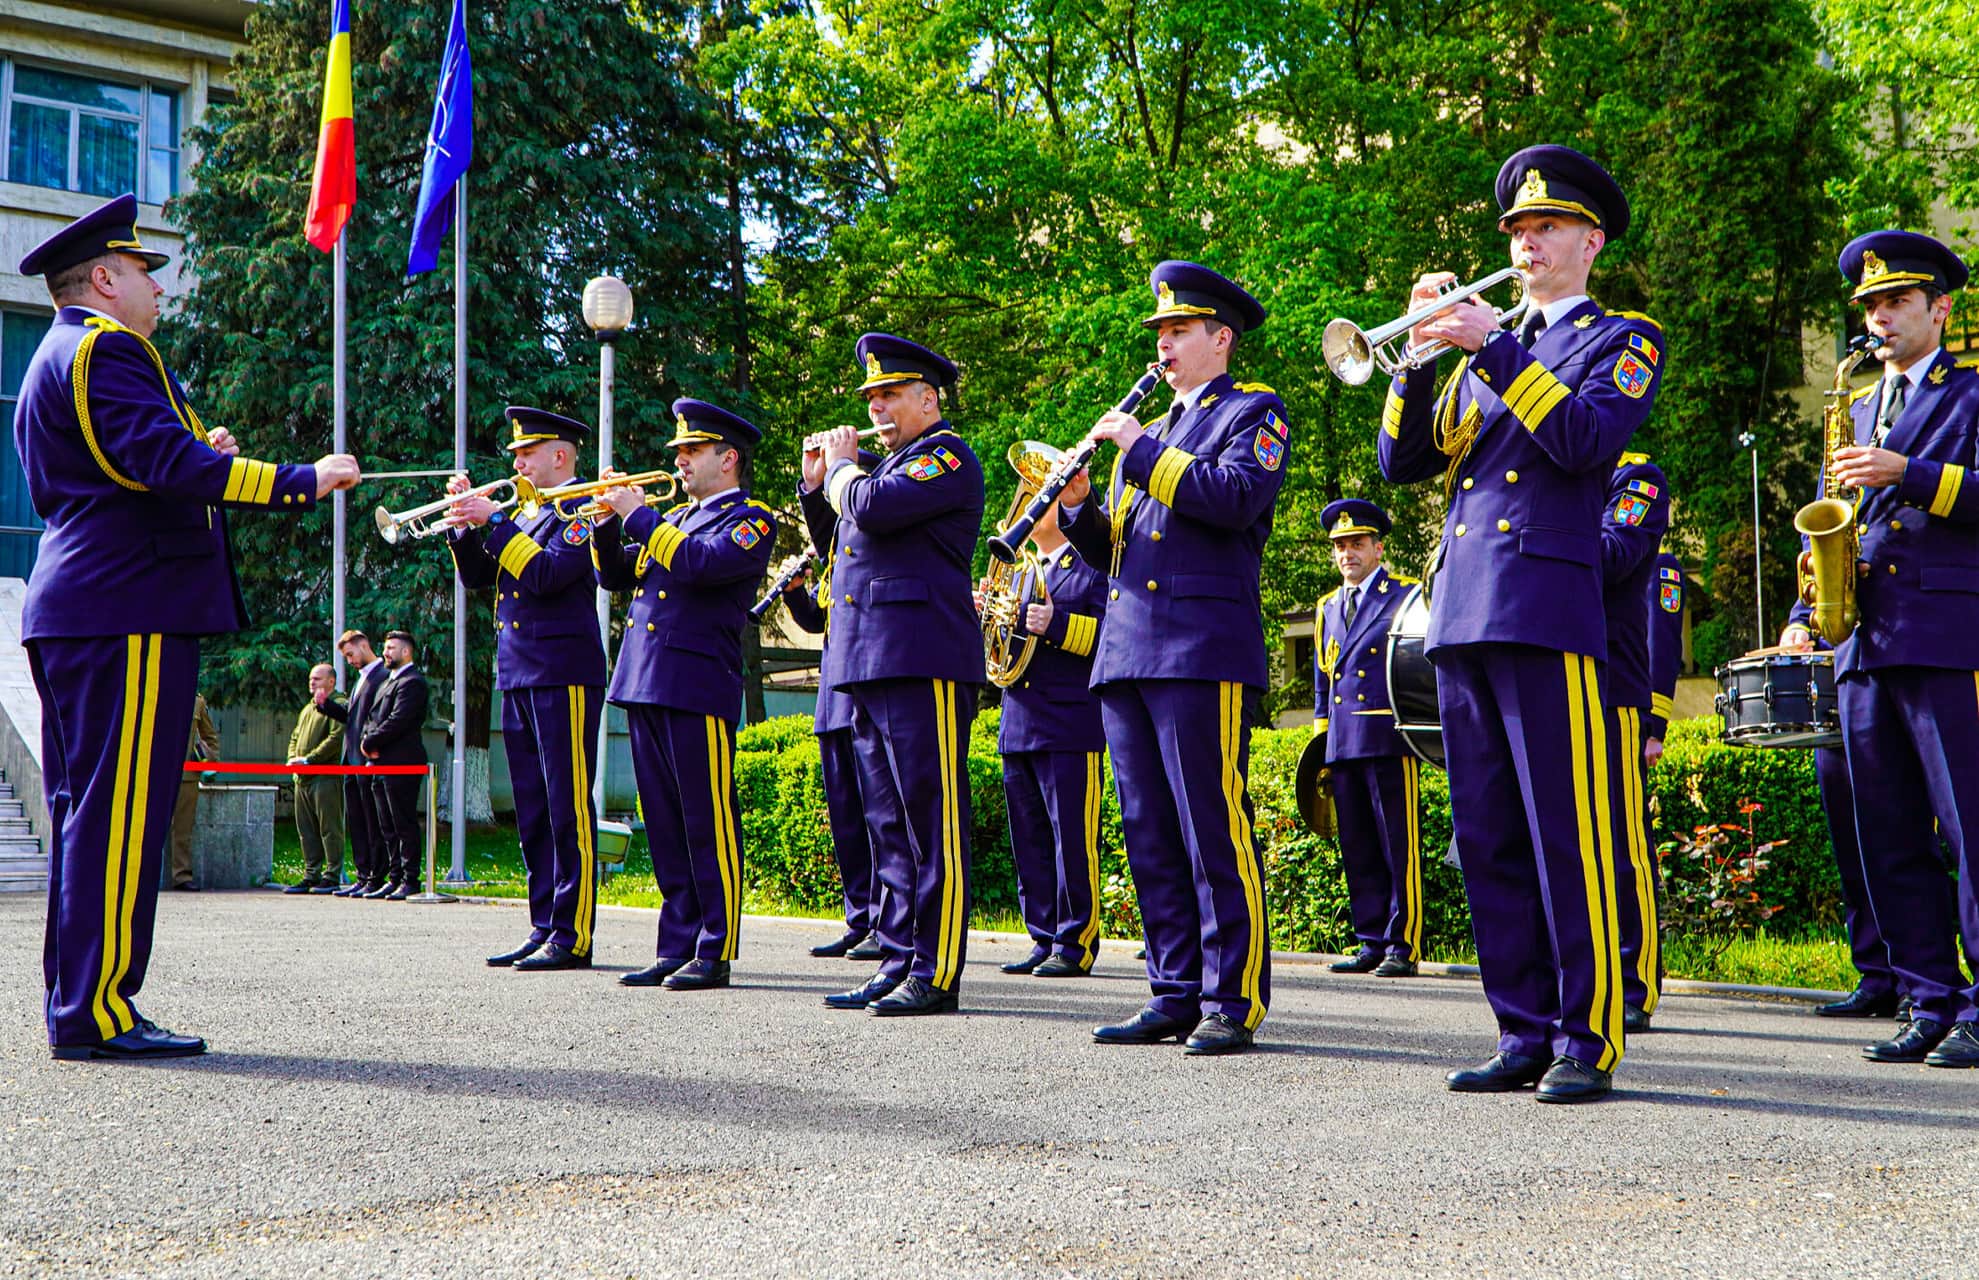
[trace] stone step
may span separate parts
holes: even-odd
[[[0,783],[0,799],[10,800],[15,798],[15,788],[10,784],[4,783]]]
[[[11,893],[47,893],[48,884],[45,872],[30,874],[16,874],[0,870],[0,894]]]
[[[33,833],[33,826],[31,820],[24,818],[0,818],[0,839],[5,839],[11,837],[31,837]]]
[[[0,800],[0,818],[13,817],[25,817],[23,802],[16,800]]]

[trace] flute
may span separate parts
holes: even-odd
[[[822,443],[824,435],[829,433],[813,433],[805,438],[803,452],[807,454],[821,452],[823,447]],[[880,424],[863,429],[857,430],[855,434],[857,438],[862,439],[878,435],[884,428]]]
[[[804,550],[791,558],[763,596],[746,613],[750,621],[760,623],[781,597],[818,558],[815,550],[807,546]]]

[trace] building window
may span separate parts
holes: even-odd
[[[12,447],[0,454],[0,576],[25,577],[33,566],[41,524],[29,499],[21,462]],[[47,314],[0,309],[0,424],[11,443],[13,419],[25,372],[51,320]]]
[[[113,196],[132,190],[146,203],[161,204],[179,192],[180,95],[169,87],[113,82],[11,61],[0,67],[5,92],[0,107],[6,118],[5,178],[10,181],[100,196]]]

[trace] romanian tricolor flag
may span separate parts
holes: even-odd
[[[306,240],[323,252],[331,252],[351,215],[355,201],[355,155],[352,110],[349,0],[333,0],[331,39],[327,60],[317,156],[305,228]]]

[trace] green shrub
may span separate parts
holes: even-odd
[[[1647,776],[1655,840],[1738,815],[1742,801],[1758,801],[1764,808],[1750,815],[1761,840],[1779,842],[1760,887],[1767,900],[1784,908],[1768,925],[1775,935],[1831,926],[1839,919],[1838,888],[1809,752],[1730,748],[1717,743],[1718,721],[1709,718],[1672,724],[1661,764]],[[816,747],[807,717],[786,717],[750,727],[738,736],[736,776],[743,811],[746,884],[755,894],[830,916],[840,908]],[[1257,731],[1252,735],[1250,783],[1275,948],[1350,952],[1355,946],[1338,846],[1303,830],[1292,795],[1297,758],[1310,733],[1303,728]],[[976,719],[969,750],[975,912],[979,917],[1016,912],[1018,903],[1006,823],[995,707]],[[1459,873],[1442,862],[1450,837],[1447,784],[1442,772],[1425,768],[1421,774],[1425,953],[1432,956],[1470,953],[1470,919]],[[1140,930],[1110,767],[1105,772],[1101,838],[1101,924],[1107,937],[1138,938]]]

